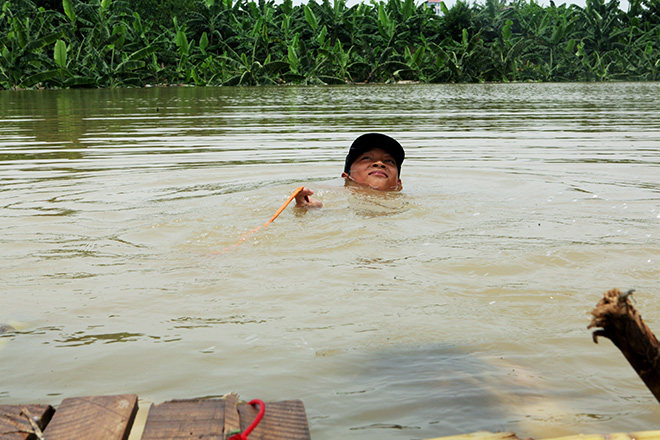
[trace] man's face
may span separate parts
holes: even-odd
[[[401,186],[401,181],[398,177],[398,171],[396,163],[393,157],[385,151],[379,148],[374,148],[363,153],[352,163],[350,175],[342,172],[342,177],[349,178],[355,182],[375,189],[387,191],[397,190]]]

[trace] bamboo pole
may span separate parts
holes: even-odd
[[[600,328],[593,332],[593,341],[597,343],[597,337],[602,336],[608,338],[617,346],[654,396],[660,403],[660,345],[655,336],[646,325],[630,301],[632,290],[624,294],[617,289],[613,289],[605,293],[592,313],[594,317],[588,328]]]

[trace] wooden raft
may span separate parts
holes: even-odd
[[[0,440],[125,440],[130,439],[153,440],[178,440],[189,439],[226,440],[230,435],[244,431],[252,422],[259,411],[252,406],[238,401],[238,396],[231,394],[222,399],[205,399],[175,400],[152,406],[149,410],[144,426],[133,426],[138,410],[137,395],[125,395],[65,398],[56,410],[49,405],[0,405]],[[303,402],[297,400],[266,403],[265,415],[259,424],[249,435],[249,440],[311,440]]]

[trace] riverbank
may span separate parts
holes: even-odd
[[[0,16],[0,89],[29,88],[142,87],[148,84],[187,84],[220,86],[293,84],[302,85],[385,83],[391,81],[416,81],[424,83],[441,83],[609,81],[657,81],[660,77],[658,62],[660,43],[656,36],[660,21],[651,4],[635,1],[627,12],[619,10],[617,1],[590,0],[585,7],[490,0],[484,4],[457,3],[437,14],[423,2],[393,0],[347,6],[342,0],[293,6],[291,0],[283,3],[221,0],[205,2],[198,0],[171,0],[174,13],[165,17],[154,17],[151,8],[128,9],[125,3],[109,0],[88,5],[78,0],[64,0],[61,10],[36,7],[32,2],[6,3]]]

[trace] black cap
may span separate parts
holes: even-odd
[[[400,176],[401,166],[405,158],[405,153],[398,141],[386,135],[379,133],[368,133],[360,136],[353,142],[346,157],[344,172],[350,175],[350,169],[353,162],[364,152],[374,148],[379,148],[390,154],[394,159],[397,165],[398,173]]]

